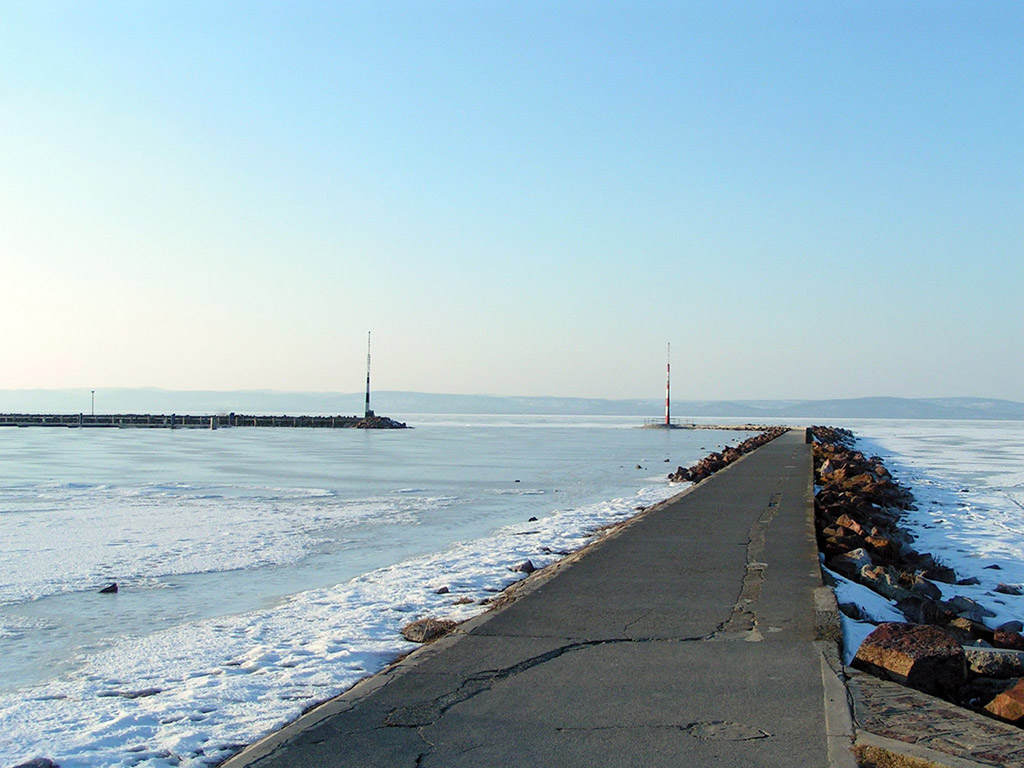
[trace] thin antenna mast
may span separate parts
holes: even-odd
[[[666,388],[665,411],[665,426],[667,427],[671,425],[670,418],[670,354],[671,346],[668,342],[667,354],[666,375]]]
[[[371,332],[368,330],[367,361],[366,388],[365,405],[365,418],[370,418],[374,416],[373,412],[370,408],[370,360],[371,362],[370,352]]]

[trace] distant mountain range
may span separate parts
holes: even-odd
[[[753,420],[862,418],[1024,420],[1024,403],[990,398],[924,398],[869,397],[849,399],[815,400],[779,400],[677,401],[671,406],[674,418],[740,417]],[[363,413],[364,393],[313,393],[254,390],[234,391],[179,391],[150,388],[126,389],[96,390],[96,413],[182,413],[351,414]],[[411,414],[479,414],[604,415],[658,417],[663,413],[664,401],[652,399],[608,399],[440,394],[394,391],[373,392],[372,408],[381,415],[399,417]],[[91,406],[90,389],[65,389],[61,390],[0,390],[0,412],[63,413],[89,413]]]

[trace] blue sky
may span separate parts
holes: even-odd
[[[15,2],[0,7],[0,273],[6,288],[0,308],[5,354],[0,389],[137,386],[196,389],[360,390],[367,329],[374,332],[374,379],[380,389],[492,394],[658,397],[667,342],[673,342],[673,389],[680,399],[972,395],[1024,399],[1024,5],[1014,2],[621,3],[549,2],[262,3],[258,2]]]

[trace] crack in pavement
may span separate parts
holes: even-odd
[[[767,564],[764,560],[768,529],[776,514],[782,497],[780,491],[772,494],[767,505],[749,529],[745,569],[740,593],[732,609],[730,617],[709,634],[691,638],[618,638],[575,642],[560,646],[505,668],[485,671],[468,676],[455,689],[427,701],[392,709],[384,718],[384,727],[420,728],[433,724],[448,710],[492,688],[494,684],[571,652],[606,644],[654,642],[701,642],[737,639],[752,641],[763,640],[754,608],[760,596]],[[647,612],[625,625],[624,633],[651,613]],[[695,727],[701,724],[689,724],[686,728]]]
[[[640,616],[624,625],[623,630],[623,634],[628,635],[629,630],[635,625],[645,619],[653,613],[651,609],[641,614]]]
[[[418,728],[432,724],[448,710],[491,688],[496,683],[548,662],[565,654],[592,647],[609,644],[669,642],[691,642],[707,640],[706,636],[680,638],[618,638],[576,642],[563,645],[505,668],[485,671],[471,675],[461,682],[456,689],[427,701],[393,709],[385,716],[384,727],[413,727]]]
[[[601,640],[599,641],[584,641],[561,646],[503,669],[486,671],[469,676],[454,690],[428,701],[394,709],[385,717],[385,725],[392,727],[418,727],[428,725],[434,722],[450,708],[471,698],[482,692],[491,688],[493,684],[570,652],[583,648],[616,641]]]
[[[754,607],[759,599],[764,581],[764,573],[769,565],[764,561],[768,529],[777,513],[782,496],[782,492],[775,492],[770,497],[767,505],[748,531],[748,540],[746,556],[746,564],[740,592],[729,618],[707,637],[708,641],[741,639],[751,642],[758,642],[764,639],[760,631]]]

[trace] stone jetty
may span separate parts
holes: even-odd
[[[0,427],[125,428],[211,429],[245,427],[324,428],[399,429],[407,428],[407,424],[382,416],[359,416],[337,415],[324,416],[254,415],[232,413],[212,415],[152,414],[28,414],[6,413],[0,415]]]
[[[853,766],[845,692],[836,672],[835,611],[827,610],[831,591],[822,585],[814,540],[811,451],[802,430],[784,433],[668,501],[653,506],[586,549],[525,577],[490,611],[471,620],[229,760],[224,768],[295,766],[543,766],[776,766]]]

